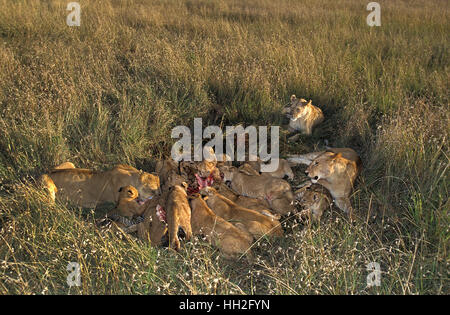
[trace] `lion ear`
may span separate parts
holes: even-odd
[[[307,105],[312,105],[312,100],[309,100],[309,101]]]
[[[186,190],[188,188],[188,184],[186,182],[182,182],[181,184]]]
[[[341,156],[343,155],[339,152],[335,154],[333,158],[335,159],[343,157]]]
[[[291,102],[294,102],[296,100],[296,96],[294,93],[293,96],[292,94],[290,98]]]

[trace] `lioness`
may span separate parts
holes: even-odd
[[[142,240],[147,242],[150,241],[150,243],[153,247],[157,247],[163,245],[169,245],[168,236],[167,217],[165,209],[166,205],[165,201],[169,192],[167,191],[161,195],[146,202],[144,206],[145,207],[145,211],[143,215],[144,221],[138,224],[137,227],[138,237]]]
[[[190,162],[186,161],[180,162],[180,174],[187,182],[191,192],[196,192],[206,186],[212,185],[212,183],[221,181],[221,177],[219,169],[216,167],[217,163],[215,160],[203,160],[199,162]]]
[[[203,199],[198,194],[189,198],[192,210],[191,221],[192,230],[195,235],[204,235],[211,244],[218,247],[220,251],[225,258],[234,259],[239,258],[242,254],[246,253],[248,258],[251,258],[251,253],[250,249],[253,239],[251,235],[244,230],[237,227],[218,216],[211,210]]]
[[[336,206],[348,214],[352,219],[353,211],[349,197],[353,187],[354,182],[356,178],[362,170],[362,163],[360,157],[353,149],[347,148],[330,148],[326,151],[316,152],[295,156],[288,158],[289,162],[295,164],[306,164],[308,167],[305,172],[310,179],[312,183],[317,183],[325,187],[331,194],[335,202]]]
[[[299,131],[304,134],[308,135],[312,135],[312,129],[323,121],[324,117],[323,113],[321,109],[313,105],[311,99],[308,103],[305,99],[297,99],[295,95],[292,95],[290,101],[291,99],[291,112],[289,126],[289,131],[292,132]]]
[[[202,195],[207,196],[206,202],[215,214],[226,220],[231,220],[241,224],[247,229],[250,234],[256,238],[259,238],[264,235],[282,236],[283,234],[279,220],[274,220],[253,210],[247,209],[239,206],[227,198],[221,195],[212,187],[205,187],[200,192]]]
[[[41,175],[41,181],[48,190],[53,201],[57,194],[61,199],[69,201],[77,205],[88,208],[95,207],[99,204],[106,202],[118,202],[119,188],[128,185],[133,185],[138,191],[142,199],[151,197],[160,193],[160,185],[158,176],[138,170],[133,167],[125,165],[117,165],[113,169],[106,171],[96,171],[88,169],[70,168],[61,169],[57,168],[52,170],[47,174]]]
[[[321,217],[325,210],[330,208],[332,204],[332,198],[328,190],[322,186],[318,184],[315,184],[301,188],[295,192],[296,199],[300,201],[300,205],[303,207],[304,211],[302,211],[308,218],[312,218],[314,222],[315,221],[319,221]]]
[[[231,181],[231,188],[240,195],[254,198],[258,198],[266,200],[272,210],[279,214],[283,215],[294,211],[294,207],[293,204],[294,198],[291,187],[287,181],[275,177],[258,175],[250,175],[242,172],[238,169],[234,167],[222,167],[222,171],[224,176],[224,181]]]

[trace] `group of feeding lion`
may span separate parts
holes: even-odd
[[[349,198],[356,178],[363,167],[358,153],[349,148],[329,148],[323,151],[291,156],[286,159],[278,159],[278,169],[273,172],[261,172],[262,160],[250,161],[235,165],[225,158],[216,156],[212,150],[209,158],[199,162],[176,162],[171,158],[156,162],[155,173],[148,173],[127,165],[118,165],[108,171],[100,171],[78,168],[70,162],[63,163],[40,177],[40,182],[47,191],[52,202],[57,199],[83,207],[91,208],[106,202],[113,202],[117,206],[97,223],[112,222],[127,233],[136,233],[141,240],[150,242],[152,246],[166,246],[179,251],[183,238],[185,242],[195,235],[202,236],[220,251],[225,258],[236,259],[246,255],[250,260],[252,241],[265,237],[278,237],[284,234],[280,223],[281,217],[293,213],[317,222],[324,212],[333,203],[352,219],[353,211]],[[298,99],[292,94],[290,106],[282,111],[290,118],[289,131],[300,132],[289,139],[298,139],[300,133],[310,135],[313,128],[325,119],[320,109],[303,99]],[[299,164],[308,165],[305,173],[310,180],[293,191],[288,181],[295,177],[291,167]],[[304,209],[296,212],[295,201]]]

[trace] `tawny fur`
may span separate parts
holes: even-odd
[[[362,169],[362,163],[360,157],[353,149],[347,148],[330,148],[326,151],[316,152],[296,156],[292,156],[287,160],[293,164],[304,164],[308,165],[306,172],[312,183],[317,183],[325,187],[331,194],[337,207],[347,213],[351,218],[354,212],[349,199],[355,180]]]
[[[53,201],[57,197],[83,207],[93,207],[106,202],[112,202],[114,203],[118,201],[120,187],[131,185],[135,187],[143,199],[159,194],[160,190],[158,176],[138,170],[133,167],[125,165],[117,165],[113,169],[106,171],[96,171],[88,169],[70,168],[63,168],[57,167],[41,177],[41,182],[48,190]]]
[[[235,221],[244,225],[248,232],[256,238],[259,238],[264,235],[282,236],[283,234],[279,221],[271,219],[268,217],[255,211],[241,207],[227,198],[221,195],[212,187],[206,187],[201,190],[201,194],[205,195],[209,198],[205,201],[215,214],[227,220]]]
[[[291,187],[287,181],[275,177],[258,175],[250,175],[242,172],[238,169],[234,167],[223,167],[222,170],[225,181],[231,181],[231,187],[237,194],[253,198],[257,198],[266,200],[270,206],[270,208],[279,214],[283,215],[295,210],[293,203],[294,198]]]
[[[303,99],[297,99],[295,95],[291,95],[291,112],[289,126],[289,131],[293,132],[298,131],[306,135],[311,135],[313,128],[320,124],[324,120],[324,116],[322,110],[316,106],[312,105],[312,101],[307,102]]]
[[[191,221],[192,230],[194,235],[204,235],[211,244],[218,247],[223,256],[230,259],[236,259],[245,253],[250,260],[251,258],[251,253],[250,249],[253,239],[251,235],[245,231],[238,228],[214,213],[200,196],[194,196],[190,202],[192,210]]]
[[[186,236],[186,240],[190,239],[192,235],[191,222],[191,211],[187,197],[186,188],[179,185],[176,185],[171,188],[166,203],[166,210],[170,247],[176,250],[180,250],[180,241],[178,237],[178,232],[179,228],[182,228]]]

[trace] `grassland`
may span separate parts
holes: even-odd
[[[66,26],[66,1],[0,0],[0,294],[211,294],[450,294],[449,255],[449,39],[450,27],[448,2],[444,0],[381,1],[381,27],[369,27],[366,23],[366,1],[225,0],[141,1],[137,0],[81,1],[81,27]],[[60,203],[48,205],[41,191],[30,185],[36,177],[58,163],[70,161],[81,167],[104,169],[121,162],[153,172],[154,161],[168,154],[173,142],[169,132],[176,125],[191,125],[194,117],[203,117],[203,125],[280,125],[284,123],[281,109],[288,103],[291,93],[311,100],[323,109],[326,119],[311,137],[304,137],[296,144],[287,143],[282,134],[281,154],[307,152],[323,147],[326,138],[332,146],[348,146],[358,151],[363,159],[364,171],[357,183],[351,200],[360,219],[350,225],[339,211],[329,212],[319,225],[305,226],[290,218],[286,222],[286,236],[279,240],[263,240],[255,245],[256,262],[252,265],[222,260],[215,249],[200,240],[189,243],[178,255],[163,249],[154,249],[130,236],[111,230],[98,230],[93,223],[101,211],[72,208]],[[381,287],[366,288],[366,263],[380,262],[382,272]],[[82,286],[69,288],[66,283],[68,261],[80,262],[82,270]]]

